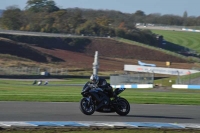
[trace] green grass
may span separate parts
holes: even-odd
[[[85,83],[88,79],[81,79],[83,80],[77,79],[70,79],[72,80],[60,81],[50,81],[48,86],[42,86],[32,85],[32,82],[28,81],[23,81],[1,80],[0,83],[0,101],[30,101],[51,102],[79,102],[82,97],[81,94],[82,86],[67,86],[63,84],[70,84],[74,83],[81,84]],[[200,105],[200,96],[199,98],[200,91],[198,90],[177,90],[169,89],[165,90],[147,89],[126,89],[122,94],[121,92],[121,96],[127,99],[130,103],[147,104],[169,104],[190,105]]]
[[[50,81],[48,86],[42,86],[32,85],[32,81],[27,81],[5,80],[0,80],[0,101],[30,101],[51,102],[79,102],[82,97],[80,93],[82,89],[82,86],[65,86],[65,84],[84,84],[88,79],[67,79],[63,81]],[[200,96],[199,98],[200,91],[196,90],[172,90],[174,89],[166,90],[160,90],[156,91],[153,89],[127,89],[120,95],[127,99],[130,103],[153,104],[171,104],[194,105],[200,105]],[[20,128],[16,129],[14,128],[0,129],[0,133],[28,133],[32,132],[37,133],[103,133],[142,133],[146,132],[151,133],[186,133],[191,132],[196,133],[200,133],[200,130],[188,129],[150,129],[144,128],[118,129],[108,128],[110,129],[98,128],[68,128],[62,127],[64,128]],[[53,86],[57,84],[59,86]]]
[[[157,85],[155,84],[160,85],[167,87],[165,86],[170,87],[173,85],[171,84],[176,84],[177,76],[171,76],[173,77],[164,78],[156,80],[154,80],[154,85]],[[170,83],[170,81],[171,81],[171,82]]]
[[[188,32],[176,31],[160,30],[150,30],[154,33],[161,35],[163,35],[163,36],[165,40],[181,46],[183,46],[193,50],[199,53],[200,53],[200,33],[192,32]]]

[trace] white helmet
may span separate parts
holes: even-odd
[[[91,82],[96,84],[97,82],[98,84],[99,78],[97,75],[93,74],[90,76],[90,80]]]

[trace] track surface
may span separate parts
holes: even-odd
[[[179,123],[200,123],[200,106],[196,106],[174,105],[157,105],[135,104],[131,104],[131,109],[130,113],[126,116],[119,116],[115,113],[101,113],[95,112],[92,116],[87,116],[81,113],[79,109],[79,103],[74,103],[66,102],[68,103],[60,102],[0,102],[0,121],[96,121],[119,122],[156,122]]]

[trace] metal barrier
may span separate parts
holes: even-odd
[[[200,85],[200,73],[196,73],[194,74],[190,74],[183,76],[177,75],[176,84],[192,85]]]
[[[153,84],[154,80],[154,74],[152,73],[143,73],[139,72],[137,73],[129,74],[117,75],[119,74],[111,75],[110,76],[110,83],[113,85],[130,84]]]
[[[42,72],[47,72],[51,75],[67,75],[67,69],[65,68],[50,68],[42,69],[38,67],[0,67],[0,75],[41,75]]]

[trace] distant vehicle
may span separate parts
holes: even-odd
[[[142,66],[146,66],[155,67],[157,66],[154,64],[149,64],[139,61],[138,60],[138,64]]]
[[[37,80],[36,80],[31,84],[33,85],[37,84]]]
[[[48,85],[48,81],[45,81],[44,85]]]
[[[38,86],[42,85],[42,80],[40,80],[37,84]]]

